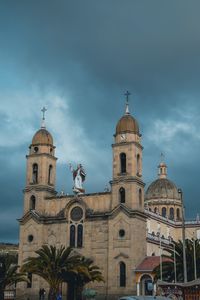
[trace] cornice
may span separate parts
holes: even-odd
[[[147,217],[144,212],[137,210],[132,210],[124,205],[123,204],[119,204],[118,206],[111,211],[102,213],[96,213],[91,209],[86,209],[86,214],[85,221],[106,220],[104,219],[108,220],[113,218],[122,211],[128,216],[131,218],[138,218],[142,220],[146,220]],[[63,208],[56,216],[52,216],[42,215],[38,212],[34,210],[31,210],[26,213],[19,219],[18,220],[21,225],[23,225],[27,223],[30,219],[32,219],[39,224],[43,224],[64,223],[68,223],[67,219],[64,214],[64,210]]]
[[[164,205],[173,204],[173,205],[175,204],[179,206],[182,206],[181,200],[179,199],[169,199],[159,198],[157,199],[145,199],[145,203],[153,205],[155,204],[156,205]]]
[[[111,186],[112,185],[117,184],[123,182],[135,182],[142,186],[143,188],[145,185],[145,184],[142,180],[135,176],[131,176],[123,175],[119,177],[110,181]]]
[[[47,216],[41,215],[37,212],[35,210],[31,210],[27,212],[22,218],[18,219],[19,223],[22,225],[26,224],[30,219],[32,219],[39,224],[44,224],[61,223],[67,223],[67,221],[63,214],[61,213],[62,211],[56,216]]]
[[[58,158],[47,153],[32,153],[34,154],[30,154],[26,155],[27,160],[29,157],[36,157],[45,156],[54,160],[57,160]]]
[[[86,219],[94,220],[99,219],[111,219],[113,218],[122,211],[129,217],[132,218],[138,218],[143,219],[143,220],[147,218],[146,214],[144,212],[137,210],[132,210],[123,204],[120,204],[112,210],[107,212],[101,213],[96,213],[91,210],[86,211]]]
[[[111,145],[113,149],[114,148],[116,147],[123,146],[121,147],[129,145],[134,144],[139,148],[142,150],[144,149],[142,145],[140,143],[133,141],[126,141],[128,142],[123,142],[115,143]]]
[[[55,191],[55,189],[49,186],[44,185],[32,184],[34,185],[30,185],[26,187],[25,188],[23,191],[23,193],[29,192],[34,190],[35,191],[44,191],[49,192],[55,195],[57,195],[57,191]]]

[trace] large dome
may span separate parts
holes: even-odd
[[[176,186],[173,182],[166,178],[159,178],[151,183],[146,192],[145,199],[145,200],[162,199],[176,199],[180,200],[180,195]]]
[[[125,115],[121,117],[121,118],[118,122],[116,128],[116,135],[122,133],[128,132],[133,133],[135,133],[139,135],[139,126],[137,121],[129,114],[125,114]]]
[[[53,140],[52,136],[45,128],[41,128],[41,129],[37,131],[33,137],[32,142],[33,145],[45,144],[49,145],[53,145]]]

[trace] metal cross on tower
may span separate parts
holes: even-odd
[[[129,101],[128,103],[129,97],[131,94],[129,91],[125,91],[127,92],[123,94],[126,96],[126,105],[125,114],[128,115],[130,114],[129,109]]]
[[[44,106],[41,110],[41,111],[43,115],[42,119],[42,123],[41,128],[45,128],[46,127],[45,124],[45,113],[47,110]]]
[[[45,113],[47,110],[44,106],[41,110],[43,114],[43,118],[41,119],[45,120]]]
[[[129,97],[131,94],[129,91],[126,91],[124,94],[126,97],[127,104],[128,103]]]

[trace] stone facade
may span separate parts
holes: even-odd
[[[116,125],[115,141],[112,146],[113,152],[113,176],[110,183],[112,189],[108,192],[89,194],[58,196],[55,190],[56,168],[55,148],[52,137],[45,127],[41,128],[34,136],[27,157],[27,173],[26,186],[24,190],[24,212],[20,222],[19,265],[29,256],[33,256],[35,251],[44,244],[60,246],[73,246],[77,251],[87,257],[91,257],[100,268],[106,283],[93,283],[91,286],[97,289],[99,299],[116,299],[121,295],[137,293],[135,270],[147,255],[159,255],[159,239],[157,232],[162,236],[162,243],[169,243],[169,236],[176,240],[181,238],[181,224],[160,215],[158,211],[150,211],[148,207],[144,206],[144,183],[142,179],[142,151],[141,138],[137,121],[131,116],[127,105],[125,114]],[[40,278],[33,276],[31,289],[25,283],[18,286],[19,299],[26,299],[38,294],[40,287],[48,288]],[[190,231],[200,228],[199,223],[191,226]],[[67,287],[63,286],[64,295]],[[149,206],[153,206],[153,198]]]

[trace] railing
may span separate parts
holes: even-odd
[[[177,220],[177,221],[169,219],[168,217],[164,217],[158,213],[153,212],[147,209],[144,209],[145,213],[146,213],[151,216],[158,218],[161,220],[166,221],[172,224],[177,225],[182,225],[182,221],[181,220]],[[186,219],[185,224],[186,225],[200,225],[200,220],[189,220],[187,221]]]
[[[5,290],[4,293],[4,299],[15,300],[16,298],[16,291],[14,290]]]
[[[147,238],[154,241],[163,243],[168,245],[170,244],[172,240],[170,239],[165,238],[161,236],[161,237],[157,235],[154,235],[150,233],[147,233]]]

